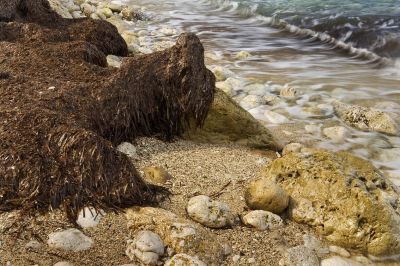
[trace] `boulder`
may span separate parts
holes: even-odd
[[[273,182],[265,179],[259,179],[250,183],[245,192],[245,197],[246,203],[251,209],[258,210],[263,210],[271,212],[277,214],[281,213],[288,207],[289,201],[289,197],[287,193],[280,186]]]
[[[289,214],[294,221],[311,225],[321,234],[325,235],[327,239],[336,245],[369,253],[376,256],[396,254],[400,253],[400,221],[399,196],[397,188],[367,161],[344,152],[330,153],[324,150],[310,150],[306,153],[290,153],[283,157],[275,160],[263,170],[264,179],[271,182],[276,182],[290,194],[291,198],[289,209]]]
[[[267,230],[271,230],[282,227],[283,225],[283,221],[280,216],[270,212],[261,210],[255,210],[257,211],[252,211],[245,215],[242,220],[243,220],[244,224],[251,226],[261,231]]]
[[[189,200],[187,208],[188,215],[195,221],[208,227],[213,228],[221,228],[230,226],[234,224],[234,216],[230,210],[229,206],[227,204],[217,201],[213,200],[207,196],[203,195],[193,197]]]
[[[252,148],[266,148],[274,150],[280,150],[281,146],[274,138],[268,130],[246,111],[242,108],[221,90],[217,89],[215,95],[213,103],[204,124],[202,128],[196,129],[191,129],[184,135],[186,139],[199,142],[224,143],[234,142],[248,146]]]
[[[356,128],[362,130],[375,131],[390,135],[398,135],[399,132],[397,124],[392,117],[388,114],[378,110],[370,108],[354,105],[347,104],[337,101],[333,103],[334,110],[337,116],[348,125]]]
[[[165,244],[169,249],[169,254],[178,254],[183,253],[195,257],[202,261],[208,265],[221,265],[224,258],[224,248],[223,243],[218,242],[213,234],[202,227],[187,220],[179,217],[171,212],[157,208],[146,207],[142,208],[135,208],[127,210],[126,214],[128,222],[128,227],[134,235],[140,230],[149,230],[159,235]]]

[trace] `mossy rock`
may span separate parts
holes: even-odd
[[[194,141],[219,144],[232,142],[244,145],[252,148],[265,149],[269,149],[278,151],[282,149],[282,145],[277,142],[268,130],[245,110],[235,102],[225,93],[219,89],[217,89],[214,97],[214,101],[202,128],[198,129],[191,129],[185,133],[184,138]]]
[[[311,150],[306,153],[291,153],[276,160],[262,171],[263,178],[277,182],[290,194],[291,198],[289,209],[289,214],[294,221],[314,226],[318,232],[326,236],[328,240],[340,246],[361,251],[376,256],[399,254],[400,250],[400,201],[398,189],[367,161],[345,152],[331,153],[324,150]]]

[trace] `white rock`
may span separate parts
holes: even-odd
[[[132,144],[128,142],[124,142],[117,146],[117,150],[125,154],[129,157],[135,159],[137,159],[138,158],[137,151],[136,147]]]
[[[86,236],[80,231],[74,228],[73,228],[62,231],[49,234],[48,244],[50,248],[61,249],[63,250],[76,252],[80,251],[87,250],[91,247],[93,243],[92,239]]]
[[[78,224],[82,227],[85,228],[93,227],[97,226],[101,219],[104,215],[104,213],[100,212],[95,212],[97,211],[93,208],[85,207],[84,209],[80,211],[78,216],[77,223]]]
[[[363,265],[358,262],[347,258],[343,258],[338,256],[335,256],[330,258],[322,260],[321,262],[321,266],[361,266]]]
[[[243,220],[244,224],[252,226],[258,230],[262,231],[267,230],[271,230],[282,227],[283,225],[283,221],[280,216],[270,212],[261,210],[256,210],[250,212],[243,217]]]
[[[100,16],[95,13],[91,13],[93,14],[90,14],[90,18],[97,20],[100,20],[102,18]]]
[[[281,102],[281,100],[278,96],[274,95],[264,95],[263,98],[264,104],[269,105],[275,105]]]
[[[180,253],[181,254],[177,254],[167,261],[164,265],[165,266],[206,266],[206,264],[197,258],[195,257],[190,256],[186,254]]]
[[[249,258],[247,261],[247,263],[251,264],[249,265],[254,265],[256,262],[255,258]]]
[[[81,18],[85,17],[82,13],[81,11],[75,11],[71,13],[72,17],[75,19]]]
[[[214,74],[216,78],[216,81],[223,81],[230,77],[233,77],[234,75],[234,73],[228,69],[224,67],[220,66],[213,66],[215,67],[211,67],[211,70]]]
[[[314,251],[304,246],[295,246],[297,247],[288,248],[284,254],[284,257],[285,265],[290,266],[319,266],[319,260]]]
[[[99,13],[103,14],[106,18],[109,18],[113,16],[113,13],[111,9],[106,7],[99,9],[98,12]]]
[[[109,3],[105,5],[107,6],[104,6],[110,9],[114,12],[120,13],[124,7],[124,5],[116,3],[112,2],[114,3]]]
[[[289,122],[289,119],[286,117],[278,113],[272,111],[266,110],[268,111],[265,111],[264,115],[270,123],[279,124],[285,123]]]
[[[221,228],[229,226],[234,224],[234,216],[230,210],[227,204],[212,200],[212,199],[205,195],[201,195],[192,198],[189,200],[187,208],[188,215],[195,221],[208,227],[213,228]]]
[[[158,235],[151,231],[139,231],[136,236],[134,240],[128,240],[128,246],[126,250],[127,256],[132,260],[136,258],[146,265],[156,265],[159,260],[159,257],[163,255],[165,250],[164,244],[159,235]]]
[[[249,52],[245,51],[241,51],[239,52],[235,55],[235,59],[242,60],[246,59],[252,56],[251,55]]]
[[[230,96],[233,96],[234,92],[233,94],[233,89],[231,85],[225,81],[218,81],[220,82],[216,82],[216,87],[220,89]]]
[[[58,262],[52,266],[73,266],[75,265],[67,261],[61,261],[59,262]]]
[[[341,256],[342,257],[344,257],[349,258],[351,255],[347,250],[341,247],[332,245],[330,246],[329,247],[329,251],[333,253],[335,253]]]
[[[251,109],[261,105],[263,102],[263,100],[261,96],[253,95],[246,95],[248,96],[244,97],[240,103],[241,106],[245,109]]]
[[[317,125],[311,124],[310,125],[306,125],[305,128],[306,132],[312,134],[314,134],[318,136],[321,134],[321,129],[322,125],[321,124]]]
[[[282,155],[286,155],[293,152],[301,152],[301,149],[304,148],[304,145],[299,143],[289,143],[291,144],[287,144],[284,148],[282,152]]]
[[[48,1],[51,8],[62,17],[65,18],[72,19],[72,17],[67,7],[60,2],[61,1],[54,0],[50,0]]]
[[[96,7],[91,5],[87,3],[85,3],[81,5],[81,9],[84,14],[89,17],[92,14],[96,12]]]
[[[324,128],[323,130],[323,134],[327,137],[329,138],[336,143],[340,143],[345,141],[345,140],[349,135],[349,130],[346,128],[342,126],[333,126],[335,127]]]
[[[231,86],[235,91],[239,90],[243,88],[244,82],[238,79],[232,77],[228,77],[226,80],[226,83],[230,85],[231,85]]]
[[[153,52],[150,48],[146,47],[139,47],[138,51],[140,52],[138,53],[147,54],[153,53]]]
[[[256,84],[251,84],[244,87],[243,90],[247,92],[247,93],[251,95],[264,96],[266,94],[266,90],[264,85],[263,84],[255,83]]]
[[[282,88],[280,91],[280,95],[281,97],[290,98],[296,97],[298,93],[296,89],[287,86],[287,87]]]

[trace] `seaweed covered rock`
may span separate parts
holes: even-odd
[[[112,53],[123,55],[126,45],[113,26],[107,22],[96,22],[89,19],[75,20],[64,19],[50,9],[47,1],[25,0],[12,0],[0,3],[1,21],[15,21],[0,24],[0,59],[2,72],[7,73],[0,81],[0,210],[22,209],[27,212],[44,211],[59,208],[65,209],[71,221],[75,221],[79,210],[86,206],[104,210],[118,210],[123,207],[156,201],[160,191],[165,194],[165,189],[144,183],[128,156],[115,149],[122,142],[129,141],[138,136],[154,136],[166,141],[181,134],[189,121],[195,121],[194,126],[199,126],[203,123],[213,98],[215,80],[213,74],[204,65],[203,48],[198,38],[190,33],[179,37],[175,46],[162,52],[126,59],[120,69],[106,67],[106,55]]]
[[[263,178],[276,182],[282,186],[291,196],[289,212],[294,221],[307,224],[313,226],[330,241],[340,246],[355,249],[375,255],[385,255],[398,254],[400,250],[400,216],[399,195],[397,189],[376,169],[368,162],[345,152],[331,153],[322,150],[305,153],[291,153],[272,162],[263,172]]]
[[[195,128],[190,130],[185,134],[185,138],[195,141],[201,142],[222,143],[234,142],[254,148],[267,148],[273,150],[281,150],[281,146],[274,138],[268,130],[246,111],[235,102],[226,94],[217,88],[215,95],[214,100],[204,124],[202,128]]]
[[[183,253],[192,256],[197,257],[207,265],[221,265],[224,257],[224,249],[221,243],[217,242],[211,232],[207,231],[202,227],[187,220],[179,217],[168,211],[156,208],[145,207],[143,208],[137,208],[129,209],[126,214],[128,221],[128,227],[131,231],[133,235],[142,230],[148,230],[152,231],[160,236],[170,253],[175,254]]]

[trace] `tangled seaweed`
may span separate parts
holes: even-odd
[[[106,22],[88,19],[70,20],[62,18],[50,9],[47,1],[27,0],[0,1],[0,127],[0,211],[20,209],[27,213],[42,213],[59,208],[64,210],[71,221],[75,221],[79,210],[86,206],[107,211],[117,211],[128,206],[155,202],[158,196],[166,193],[165,189],[145,183],[128,157],[115,149],[116,145],[123,141],[129,141],[140,136],[153,136],[167,141],[181,134],[190,121],[196,121],[196,126],[202,125],[212,102],[215,86],[215,77],[204,65],[203,48],[198,38],[191,34],[182,34],[173,48],[157,53],[126,58],[120,70],[106,68],[106,54],[127,55],[126,45],[114,26]]]

